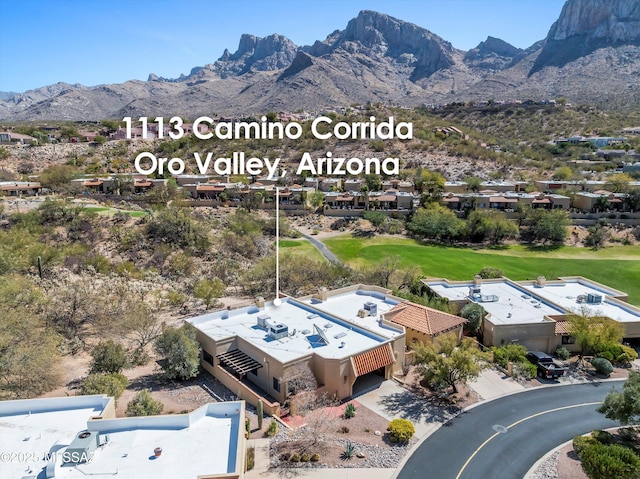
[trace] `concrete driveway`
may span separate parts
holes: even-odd
[[[434,430],[441,424],[455,416],[455,407],[450,410],[434,406],[415,394],[402,387],[393,380],[387,380],[380,383],[379,387],[357,397],[358,402],[390,421],[396,418],[404,418],[409,420],[414,424],[417,439],[423,437]]]
[[[518,383],[505,374],[492,369],[484,369],[477,379],[469,383],[469,387],[475,391],[479,396],[481,400],[489,400],[507,394],[525,390],[524,386]]]

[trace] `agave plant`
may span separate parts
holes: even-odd
[[[355,455],[356,449],[355,445],[349,441],[346,445],[340,457],[344,460],[349,460]]]

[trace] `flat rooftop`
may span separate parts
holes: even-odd
[[[491,316],[491,322],[495,324],[507,325],[512,324],[525,324],[545,321],[544,316],[564,314],[563,310],[550,304],[542,298],[534,295],[530,292],[516,284],[507,280],[483,282],[480,288],[482,296],[491,299],[498,297],[496,301],[472,300],[481,305]],[[473,286],[474,282],[449,284],[442,281],[424,282],[437,294],[450,300],[462,300],[469,299],[469,288]]]
[[[87,421],[100,412],[99,407],[72,403],[77,397],[64,398],[52,398],[51,407],[36,411],[31,411],[35,401],[50,401],[42,400],[8,401],[12,403],[22,403],[22,408],[9,411],[0,402],[0,423],[2,430],[0,437],[0,453],[15,453],[16,460],[3,462],[1,467],[2,477],[46,477],[44,470],[50,462],[54,463],[56,478],[117,475],[123,477],[150,478],[195,478],[201,475],[228,474],[236,470],[241,402],[220,403],[205,405],[189,414],[131,418],[122,418]],[[88,430],[109,436],[106,444],[97,448],[90,462],[81,464],[63,464],[65,449],[81,432]],[[155,447],[162,447],[162,456],[154,457]],[[48,459],[37,460],[56,450]]]
[[[599,316],[605,316],[620,322],[640,322],[640,310],[631,305],[612,301],[610,297],[618,295],[617,293],[584,280],[577,280],[558,282],[552,282],[540,287],[530,283],[520,283],[525,289],[535,295],[560,306],[569,312],[581,313],[585,309],[590,315]],[[602,296],[602,302],[598,304],[588,304],[583,298],[589,294]]]
[[[324,301],[315,298],[301,300],[305,303],[330,314],[347,320],[361,327],[369,330],[386,338],[391,339],[403,334],[402,327],[395,328],[382,324],[378,320],[378,316],[392,309],[400,301],[387,297],[382,293],[359,289],[357,290],[330,296]],[[369,316],[361,317],[357,314],[360,310],[364,309],[365,303],[371,303],[376,305],[377,314]]]
[[[187,320],[203,333],[216,340],[237,336],[242,338],[281,362],[285,363],[313,353],[327,359],[342,359],[368,350],[386,342],[386,337],[345,321],[331,314],[290,298],[283,298],[280,306],[274,306],[272,302],[266,303],[264,308],[252,306],[230,311],[221,311],[200,316]],[[258,316],[267,317],[270,324],[287,326],[287,335],[280,339],[273,339],[265,328],[258,325]]]

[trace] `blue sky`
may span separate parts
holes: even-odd
[[[21,92],[61,81],[89,85],[121,82],[131,79],[146,80],[149,73],[171,78],[218,59],[226,47],[235,52],[242,32],[261,36],[279,32],[301,46],[323,38],[337,29],[341,29],[363,9],[375,10],[419,25],[450,41],[454,47],[469,50],[490,35],[501,38],[518,47],[525,48],[544,37],[560,12],[565,0],[322,0],[237,0],[233,1],[195,0],[176,1],[160,0],[0,0],[0,90]]]

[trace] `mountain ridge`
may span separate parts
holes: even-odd
[[[286,37],[276,33],[265,37],[243,34],[234,53],[226,49],[214,63],[198,66],[174,79],[164,78],[151,73],[146,81],[132,80],[118,84],[90,86],[57,83],[0,100],[0,118],[15,120],[44,119],[98,119],[128,116],[221,114],[227,116],[238,116],[273,110],[319,109],[367,101],[393,103],[407,106],[481,100],[566,98],[570,101],[595,103],[609,108],[640,106],[640,22],[640,7],[637,0],[568,0],[546,38],[525,49],[516,48],[503,40],[491,36],[467,52],[454,48],[451,43],[422,27],[378,12],[363,10],[341,30],[337,30],[310,45],[298,46]],[[586,47],[578,51],[575,42],[586,40]]]

